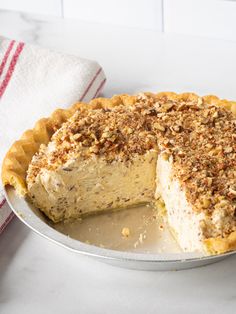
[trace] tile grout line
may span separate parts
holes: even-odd
[[[161,12],[162,18],[161,22],[162,20],[161,26],[161,30],[164,34],[165,30],[164,23],[164,0],[162,0],[161,3]]]
[[[64,18],[64,0],[61,0],[61,18]]]

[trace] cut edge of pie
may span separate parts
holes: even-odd
[[[19,196],[26,196],[27,192],[26,177],[27,170],[34,154],[37,153],[41,144],[47,145],[49,143],[52,136],[77,110],[83,107],[92,109],[109,108],[121,105],[131,105],[135,103],[138,97],[124,94],[115,96],[109,99],[105,98],[99,98],[92,100],[89,104],[77,103],[72,106],[68,109],[58,109],[48,118],[41,119],[35,124],[34,128],[26,131],[19,140],[14,143],[9,150],[4,159],[2,167],[2,179],[3,185],[12,185]],[[204,239],[206,249],[209,254],[218,254],[230,251],[236,248],[236,231],[232,231],[227,237],[219,237]],[[203,96],[202,98],[206,104],[209,104],[222,107],[232,111],[233,114],[236,115],[236,102],[226,100],[222,100],[213,95]],[[191,93],[178,94],[170,92],[163,92],[158,94],[144,93],[146,95],[150,95],[156,99],[167,96],[168,99],[177,101],[182,100],[197,99],[200,97],[195,94]]]

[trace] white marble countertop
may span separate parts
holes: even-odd
[[[76,255],[36,235],[19,221],[15,219],[0,237],[0,314],[23,313],[27,314],[48,313],[195,313],[234,313],[236,304],[236,283],[235,276],[236,256],[215,264],[196,269],[174,272],[154,272],[134,271],[112,267],[82,256]],[[0,34],[58,50],[98,60],[104,68],[108,78],[104,94],[109,96],[115,93],[130,92],[149,89],[156,90],[193,91],[202,94],[214,93],[222,97],[236,99],[235,77],[236,69],[236,43],[232,42],[163,34],[157,32],[63,20],[52,18],[35,17],[23,14],[0,11]]]

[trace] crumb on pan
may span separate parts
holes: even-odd
[[[121,232],[123,237],[129,237],[130,235],[130,229],[127,227],[125,227],[121,230],[123,231]]]

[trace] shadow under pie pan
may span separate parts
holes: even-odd
[[[236,252],[231,252],[219,255],[205,256],[199,253],[187,253],[181,251],[171,234],[167,226],[156,213],[155,209],[147,205],[117,211],[109,212],[94,216],[89,216],[79,221],[75,221],[64,223],[54,224],[47,219],[40,211],[27,202],[24,198],[20,198],[12,187],[8,186],[5,189],[6,198],[11,208],[19,219],[34,231],[47,239],[52,241],[76,253],[89,256],[100,261],[116,266],[132,269],[147,270],[178,270],[202,266],[216,262]]]

